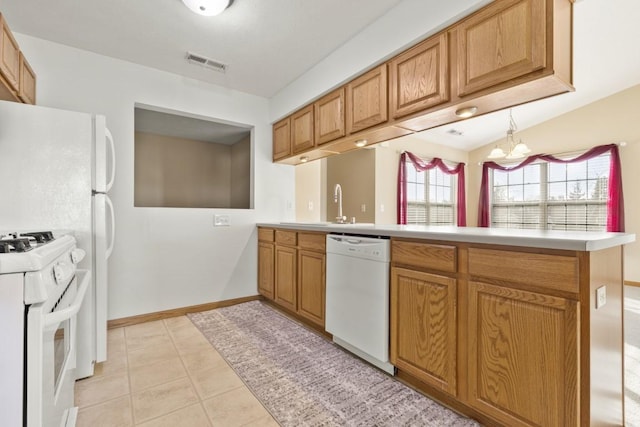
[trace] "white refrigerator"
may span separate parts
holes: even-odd
[[[92,376],[95,363],[105,361],[107,356],[107,261],[113,249],[115,230],[113,206],[107,194],[113,184],[115,173],[115,154],[113,140],[106,126],[104,116],[55,109],[9,102],[0,101],[0,230],[73,230],[78,246],[87,252],[79,268],[91,270],[92,284],[85,297],[85,303],[78,315],[78,338],[76,378]]]

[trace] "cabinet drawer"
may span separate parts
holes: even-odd
[[[300,248],[318,251],[325,252],[326,234],[304,233],[298,233],[298,245]]]
[[[469,248],[469,274],[473,276],[494,279],[558,290],[577,292],[579,285],[579,262],[577,257],[543,254],[496,250]]]
[[[457,254],[455,246],[440,245],[420,242],[416,242],[392,240],[392,246],[391,253],[393,262],[399,264],[408,265],[444,271],[444,272],[457,272]]]
[[[296,246],[297,242],[297,233],[293,231],[275,230],[275,242],[279,244],[294,246]]]
[[[258,240],[260,241],[269,242],[273,242],[274,240],[274,229],[258,228]]]

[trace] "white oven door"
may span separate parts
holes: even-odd
[[[27,427],[45,427],[74,426],[77,410],[74,406],[74,393],[76,354],[76,315],[83,302],[86,291],[90,283],[90,272],[78,270],[62,296],[53,309],[46,303],[31,306],[28,313],[27,330]]]

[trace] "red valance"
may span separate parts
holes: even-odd
[[[527,158],[519,164],[511,167],[506,167],[491,161],[483,163],[483,168],[480,195],[478,217],[478,227],[489,227],[491,222],[490,217],[490,196],[489,169],[494,169],[504,171],[511,171],[520,169],[538,160],[541,160],[553,163],[575,163],[591,159],[611,151],[608,187],[607,208],[607,231],[616,232],[620,232],[624,231],[624,207],[619,149],[615,143],[609,145],[597,146],[582,154],[572,159],[561,159],[551,155],[544,154],[534,155]]]
[[[438,158],[434,158],[428,163],[413,154],[409,152],[403,152],[400,157],[398,176],[398,185],[397,224],[407,224],[407,193],[406,170],[407,157],[417,170],[422,172],[437,167],[443,172],[450,175],[458,175],[457,194],[457,226],[466,226],[466,204],[464,163],[459,163],[453,169],[449,169],[442,159]]]

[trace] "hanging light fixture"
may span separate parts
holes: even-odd
[[[182,0],[185,5],[192,11],[195,13],[206,16],[214,16],[218,15],[228,8],[232,2],[231,0]]]
[[[509,112],[509,127],[506,133],[506,144],[507,154],[497,143],[488,156],[489,159],[498,159],[505,158],[510,160],[523,158],[527,154],[531,152],[527,145],[520,138],[517,143],[514,135],[517,129],[517,126],[513,118],[511,109]]]

